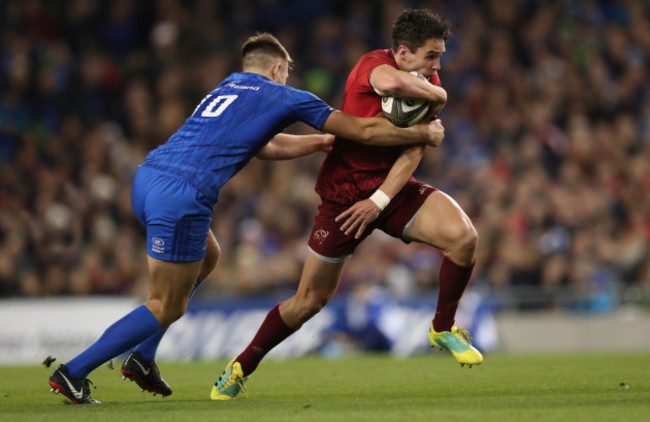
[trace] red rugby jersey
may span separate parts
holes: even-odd
[[[351,140],[336,138],[333,147],[321,167],[315,188],[316,192],[323,198],[338,203],[352,203],[369,197],[384,181],[392,166],[403,150],[405,146],[382,147],[365,145]],[[391,49],[373,51],[363,55],[351,72],[346,83],[345,93],[341,110],[350,114],[361,117],[383,117],[381,98],[370,85],[369,77],[372,70],[379,65],[386,64],[398,68]],[[429,82],[440,86],[439,76],[435,72]]]

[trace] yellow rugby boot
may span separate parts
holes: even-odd
[[[210,397],[211,400],[230,400],[236,398],[240,391],[247,392],[246,383],[248,377],[244,377],[243,371],[240,363],[233,359],[228,364],[222,374],[215,383],[211,390]]]
[[[450,331],[444,331],[439,333],[434,330],[432,322],[429,332],[428,338],[432,347],[449,350],[462,367],[466,364],[470,366],[482,363],[483,359],[482,354],[471,344],[472,338],[466,329],[458,327],[454,324]]]

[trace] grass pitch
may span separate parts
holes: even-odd
[[[230,402],[212,402],[208,400],[209,389],[227,362],[193,363],[160,363],[161,372],[174,390],[173,395],[164,399],[140,392],[136,384],[121,380],[118,361],[114,371],[103,365],[89,376],[98,387],[92,391],[92,396],[105,404],[96,406],[77,406],[69,404],[64,397],[50,393],[47,378],[57,363],[49,370],[41,366],[17,367],[0,367],[0,421],[136,421],[177,422],[207,420],[242,421],[485,421],[650,421],[650,353],[527,356],[487,355],[484,364],[470,369],[461,367],[447,354],[435,353],[401,360],[384,355],[365,355],[335,360],[326,360],[314,357],[283,361],[266,360],[249,381],[249,395]]]

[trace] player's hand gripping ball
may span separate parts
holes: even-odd
[[[397,127],[409,127],[418,123],[428,116],[430,108],[430,102],[422,99],[404,98],[404,99],[391,96],[384,96],[382,99],[382,109],[386,118]],[[410,73],[423,80],[428,81],[426,77],[412,70]]]

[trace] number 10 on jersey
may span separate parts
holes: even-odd
[[[217,117],[222,114],[227,107],[239,96],[237,95],[220,95],[213,99],[203,111],[201,114],[201,117]],[[205,101],[211,98],[211,95],[207,95],[201,102],[197,107],[195,113]]]

